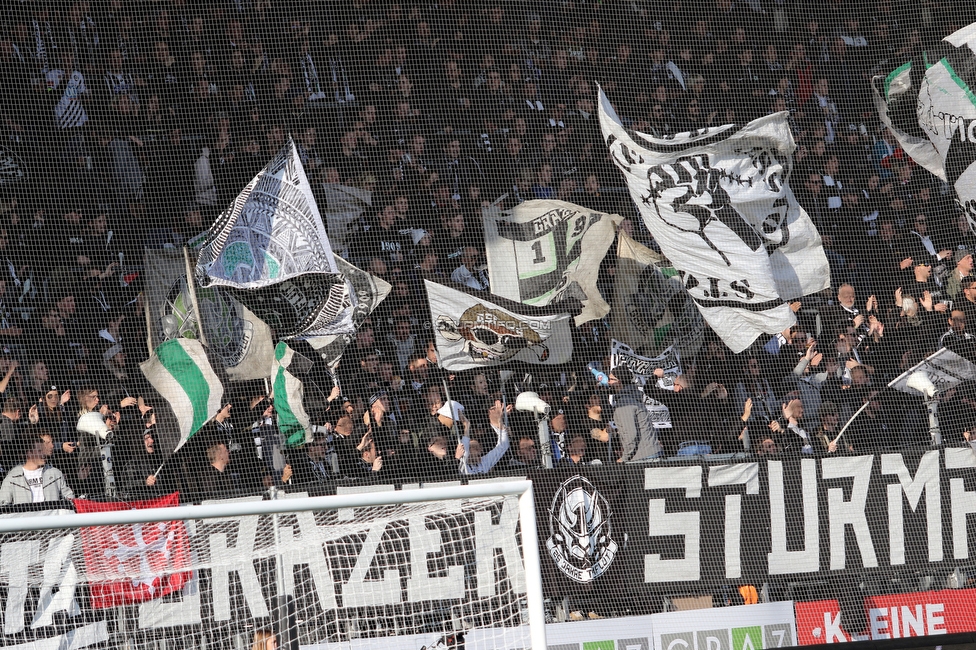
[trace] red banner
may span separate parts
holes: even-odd
[[[797,630],[800,645],[804,645],[936,635],[975,631],[976,627],[976,590],[966,589],[873,596],[865,599],[867,628],[854,634],[844,627],[839,612],[839,606],[836,600],[795,603]]]
[[[191,577],[191,572],[182,570],[190,567],[190,547],[184,521],[169,521],[156,523],[87,527],[81,529],[82,544],[90,586],[91,607],[96,609],[143,602],[162,597],[180,590]],[[84,513],[179,506],[179,493],[174,493],[152,500],[129,502],[102,502],[75,500],[76,512]]]

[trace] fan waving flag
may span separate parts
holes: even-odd
[[[246,186],[230,207],[217,218],[200,250],[196,271],[201,286],[221,285],[234,288],[236,297],[276,332],[278,338],[297,338],[323,329],[342,317],[342,312],[354,306],[355,292],[349,290],[338,268],[330,243],[293,141],[289,140],[272,161]],[[347,319],[344,331],[352,331],[351,321]]]
[[[555,365],[569,361],[572,355],[572,316],[568,313],[559,313],[509,302],[502,298],[493,298],[494,302],[486,300],[478,295],[424,280],[436,332],[435,339],[439,366],[451,372],[500,365],[513,360],[533,364]]]
[[[180,431],[180,440],[176,448],[178,449],[221,409],[223,394],[223,386],[210,364],[202,344],[195,340],[181,338],[168,341],[157,347],[152,357],[140,365],[140,369],[153,387],[170,405],[177,418]]]
[[[92,609],[101,609],[139,603],[163,597],[181,590],[191,577],[189,569],[191,563],[190,544],[183,520],[143,524],[83,527],[80,531]],[[78,513],[86,513],[179,506],[179,493],[173,493],[153,500],[118,502],[98,502],[78,499],[73,502]]]
[[[661,139],[625,129],[601,89],[599,96],[599,120],[612,160],[625,175],[632,198],[641,211],[643,221],[681,277],[683,283],[710,326],[734,352],[742,352],[763,333],[778,333],[795,323],[795,316],[787,302],[829,287],[829,268],[816,227],[797,201],[788,183],[795,146],[785,112],[760,118],[745,125],[726,125]]]
[[[283,342],[279,342],[276,347],[272,373],[272,386],[273,404],[277,417],[277,425],[287,447],[295,447],[303,444],[311,437],[311,420],[303,405],[304,393],[303,383],[298,377],[306,374],[311,366],[311,361],[297,353]]]
[[[493,294],[529,305],[544,306],[572,296],[584,304],[583,312],[575,318],[576,326],[606,316],[610,308],[597,289],[597,278],[601,263],[614,239],[616,226],[624,219],[618,215],[610,215],[565,202],[550,200],[531,200],[518,205],[513,210],[503,212],[490,208],[484,210],[485,239],[491,290]]]

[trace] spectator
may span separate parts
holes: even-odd
[[[489,289],[489,284],[482,253],[475,247],[469,246],[464,248],[459,260],[460,264],[451,274],[452,281],[466,286],[477,291],[485,291]]]
[[[613,418],[620,438],[622,453],[617,462],[638,462],[652,460],[661,456],[664,449],[658,439],[657,433],[644,406],[642,397],[633,381],[633,376],[629,369],[620,367],[610,373],[610,384],[615,393]]]
[[[0,488],[0,505],[46,502],[74,499],[74,494],[60,470],[48,464],[48,458],[53,454],[54,446],[51,434],[43,429],[39,429],[24,435],[17,446],[20,450],[19,456],[24,459],[23,463],[12,468],[6,475]]]
[[[458,415],[464,431],[463,435],[456,451],[456,456],[459,456],[460,464],[459,470],[462,475],[476,475],[489,473],[503,457],[509,447],[508,429],[503,426],[498,434],[498,441],[494,448],[485,454],[482,444],[477,440],[472,440],[470,436],[471,423],[464,415],[462,410]]]

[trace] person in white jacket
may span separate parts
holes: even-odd
[[[507,427],[503,426],[498,430],[498,441],[495,447],[487,453],[483,453],[483,448],[479,441],[470,439],[470,422],[462,411],[459,415],[459,419],[463,426],[464,434],[456,450],[456,457],[460,459],[459,473],[465,475],[485,474],[491,471],[509,449],[509,435]]]

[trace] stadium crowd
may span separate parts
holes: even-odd
[[[541,465],[535,418],[510,410],[518,391],[532,391],[549,404],[555,464],[638,461],[693,451],[761,453],[834,453],[932,444],[923,402],[880,388],[942,346],[974,357],[976,239],[946,185],[914,164],[875,117],[870,82],[971,20],[957,3],[925,1],[927,21],[919,21],[895,0],[813,3],[785,0],[682,0],[623,2],[432,3],[235,0],[208,3],[81,1],[7,3],[0,14],[0,134],[10,168],[26,168],[27,178],[0,181],[0,393],[0,462],[6,474],[0,504],[105,493],[101,447],[112,439],[117,494],[152,496],[178,487],[189,498],[228,496],[278,486],[326,489],[338,480],[440,480]],[[630,127],[659,137],[788,110],[797,147],[791,186],[821,232],[831,269],[831,290],[794,304],[800,324],[735,356],[711,333],[670,390],[647,387],[647,395],[669,406],[672,428],[654,428],[626,369],[611,374],[609,389],[595,382],[587,363],[607,364],[610,326],[594,321],[577,330],[574,362],[553,372],[521,367],[504,387],[496,370],[446,374],[437,367],[422,278],[488,291],[480,209],[503,195],[503,207],[532,198],[556,198],[625,216],[622,228],[654,247],[606,154],[596,119],[597,81]],[[164,405],[138,371],[147,351],[140,276],[143,248],[179,247],[201,232],[283,145],[291,134],[320,203],[327,187],[346,186],[371,193],[371,208],[343,234],[351,261],[390,282],[394,290],[358,333],[339,365],[337,385],[321,372],[314,439],[298,450],[283,450],[262,382],[227,385],[228,405],[176,458],[163,463],[176,437],[155,420]],[[963,443],[976,423],[976,382],[966,382],[943,396],[939,417],[946,444]],[[610,296],[615,273],[613,247],[601,270],[601,288]],[[842,438],[840,427],[867,403]]]

